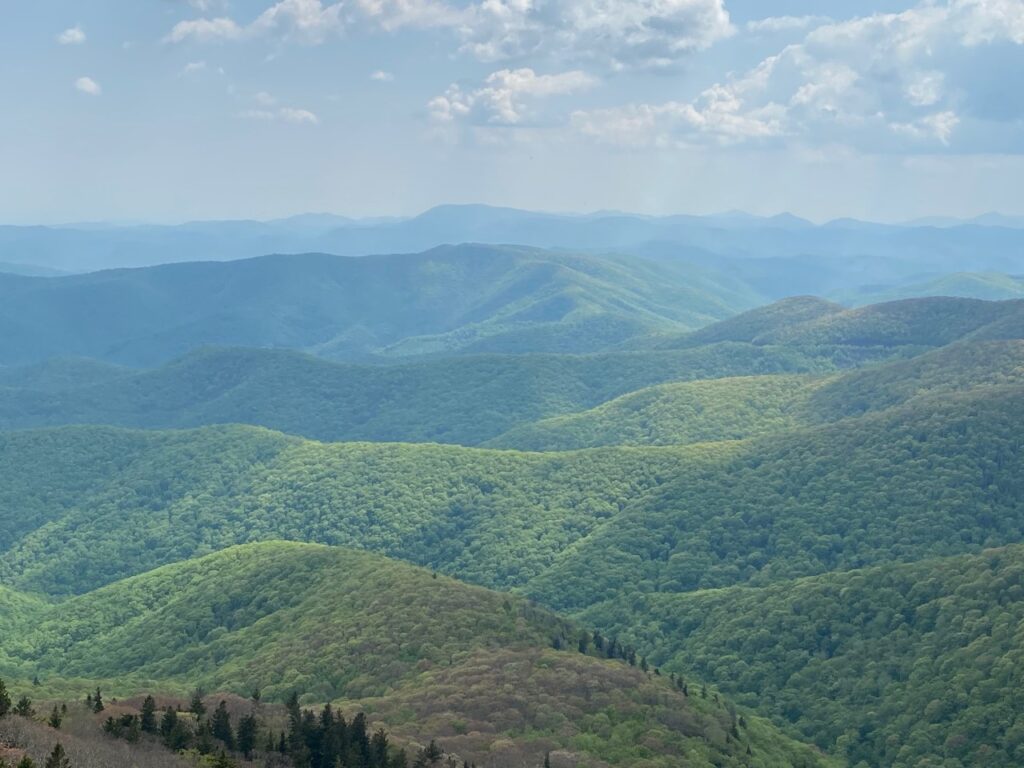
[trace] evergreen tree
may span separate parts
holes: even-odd
[[[237,730],[237,747],[243,754],[246,760],[251,759],[256,743],[258,728],[258,724],[254,713],[250,713],[240,719]]]
[[[551,768],[550,754],[550,750],[549,752],[546,752],[544,762],[544,768]]]
[[[206,711],[206,707],[203,701],[203,693],[201,689],[196,689],[193,693],[189,707],[189,711],[196,716],[197,720],[201,720]]]
[[[140,727],[143,732],[150,733],[155,733],[157,730],[156,711],[156,704],[154,699],[151,695],[147,695],[142,705],[140,723]]]
[[[15,714],[22,717],[29,718],[33,717],[35,714],[31,699],[26,696],[22,696],[17,703],[14,710]]]
[[[97,687],[95,694],[92,699],[92,709],[94,713],[102,712],[105,708],[102,698],[101,691],[99,687]]]
[[[159,730],[161,737],[166,744],[171,734],[178,722],[177,712],[172,707],[167,707],[161,719]]]
[[[213,764],[213,768],[234,768],[234,763],[226,754],[222,749]]]
[[[58,730],[61,726],[63,718],[60,710],[55,703],[48,719],[48,722],[51,727]]]
[[[12,701],[7,691],[4,681],[0,678],[0,717],[6,716],[10,711],[12,705]]]
[[[227,708],[226,701],[222,700],[214,712],[211,721],[213,736],[218,739],[229,749],[234,749],[234,735],[229,715]]]
[[[199,724],[196,731],[195,744],[196,749],[203,755],[210,754],[214,751],[215,743],[211,725],[208,721],[204,721]]]
[[[70,768],[71,763],[65,752],[64,747],[58,742],[53,749],[45,764],[45,768]]]
[[[35,763],[26,754],[19,762],[15,768],[35,768]]]

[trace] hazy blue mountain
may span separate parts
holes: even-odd
[[[531,248],[465,245],[440,248],[418,254],[349,258],[320,254],[264,257],[239,261],[187,263],[50,278],[0,275],[0,364],[26,363],[53,357],[81,356],[134,365],[154,364],[209,344],[306,349],[326,357],[349,359],[373,355],[396,358],[455,353],[589,352],[604,349],[645,333],[692,330],[761,303],[761,298],[739,280],[688,265],[655,263],[641,258],[604,258],[554,253]]]
[[[0,260],[75,271],[198,260],[228,260],[274,253],[326,252],[352,256],[389,252],[417,252],[440,245],[469,242],[528,245],[549,248],[637,252],[657,244],[675,249],[677,257],[700,251],[722,258],[799,258],[845,271],[851,259],[868,268],[878,260],[900,263],[902,274],[958,270],[1019,272],[1024,269],[1021,257],[1024,232],[1013,220],[988,216],[972,222],[952,222],[946,227],[874,224],[843,219],[819,226],[787,214],[766,218],[735,212],[703,217],[679,215],[660,217],[611,212],[583,215],[550,214],[478,205],[446,205],[408,219],[353,220],[326,214],[309,214],[269,222],[247,221],[192,222],[173,226],[128,226],[0,227]],[[870,268],[856,285],[881,281],[877,272]],[[828,293],[808,285],[801,292]]]

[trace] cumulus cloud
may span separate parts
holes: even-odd
[[[83,30],[79,26],[66,29],[57,36],[58,43],[62,45],[70,45],[83,44],[86,40],[86,36]]]
[[[75,82],[75,88],[79,91],[88,95],[97,96],[102,93],[102,88],[96,81],[89,77],[84,76],[78,78]]]
[[[218,40],[236,40],[242,38],[246,32],[234,20],[225,17],[210,19],[202,18],[198,19],[181,21],[175,25],[165,39],[169,42],[180,43],[190,39],[202,42]]]
[[[370,73],[370,79],[379,82],[390,82],[394,81],[394,75],[388,71],[378,70]]]
[[[206,61],[194,61],[192,62],[188,62],[182,69],[182,74],[187,75],[195,74],[206,70],[207,66]]]
[[[461,28],[463,48],[484,61],[535,53],[545,53],[566,59],[604,61],[614,68],[669,65],[690,52],[704,49],[734,32],[723,0],[554,0],[545,3],[532,0],[485,0],[469,8],[469,18]]]
[[[843,144],[914,150],[955,146],[958,134],[968,121],[985,112],[984,93],[992,66],[969,66],[976,58],[1024,44],[1024,4],[1018,0],[926,0],[902,13],[885,13],[824,24],[810,29],[798,44],[790,45],[746,73],[714,85],[693,101],[629,105],[617,108],[575,112],[573,122],[578,130],[600,141],[639,145],[687,144],[705,141],[730,143],[791,138],[802,143]],[[1024,103],[1018,101],[1017,114],[1004,114],[1004,119],[1024,119]],[[1000,108],[1003,113],[1014,113],[1003,98]]]
[[[279,0],[245,26],[229,18],[197,19],[179,22],[166,37],[171,42],[243,39],[273,34],[311,44],[320,44],[349,26],[360,24],[389,31],[405,28],[448,30],[460,50],[482,60],[493,61],[530,54],[541,54],[564,60],[605,62],[613,67],[667,65],[696,50],[702,50],[734,32],[723,0],[476,0],[459,6],[444,0],[346,0],[327,4],[321,0]]]
[[[440,122],[450,122],[463,118],[476,118],[482,122],[505,125],[514,125],[522,122],[527,115],[527,102],[533,99],[572,93],[591,86],[596,82],[592,77],[579,70],[539,75],[529,68],[506,69],[491,73],[480,87],[467,91],[455,83],[442,95],[430,101],[428,107],[433,118]]]

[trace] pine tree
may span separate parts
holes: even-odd
[[[177,712],[170,707],[166,707],[159,728],[160,734],[166,745],[172,732],[177,724],[178,720]]]
[[[16,715],[27,718],[34,717],[35,713],[31,699],[26,696],[22,696],[16,705],[14,711]]]
[[[193,694],[190,702],[189,711],[196,716],[197,720],[201,719],[206,712],[206,708],[203,702],[203,693],[201,689],[196,689]]]
[[[221,750],[214,763],[213,764],[213,768],[234,768],[234,762],[228,758],[224,750]]]
[[[15,768],[35,768],[35,763],[26,754],[19,762]]]
[[[551,752],[546,752],[544,762],[544,768],[551,768],[550,753]]]
[[[156,704],[154,699],[151,695],[147,695],[142,705],[140,723],[140,727],[143,732],[150,733],[154,733],[157,731],[156,710]]]
[[[6,716],[10,711],[12,703],[11,699],[6,689],[4,681],[0,678],[0,717]]]
[[[60,710],[55,703],[48,719],[48,722],[51,727],[58,730],[61,726],[63,718]]]
[[[45,768],[70,768],[71,764],[61,743],[58,742],[45,763]]]
[[[238,748],[243,754],[246,760],[251,759],[256,743],[258,726],[255,714],[251,713],[240,719],[237,731],[237,744]]]
[[[101,712],[105,709],[102,698],[101,692],[99,687],[97,687],[95,694],[92,700],[92,706],[93,712],[97,713]]]
[[[213,715],[211,720],[212,726],[212,732],[215,738],[219,739],[228,749],[234,749],[234,735],[229,715],[227,708],[226,701],[222,700],[219,704]]]

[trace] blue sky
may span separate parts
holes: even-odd
[[[0,35],[0,220],[16,223],[97,220],[171,221],[198,218],[266,218],[313,210],[358,215],[410,214],[443,202],[478,202],[550,210],[621,209],[653,213],[747,210],[764,215],[786,210],[818,220],[841,216],[895,220],[931,215],[971,215],[991,210],[1024,215],[1024,0],[832,0],[213,0],[50,0],[7,5]]]

